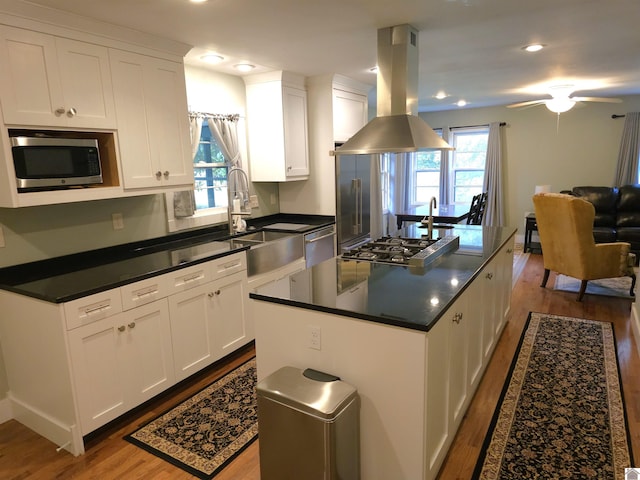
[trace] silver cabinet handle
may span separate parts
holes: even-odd
[[[67,112],[67,114],[69,117],[73,117],[77,114],[77,110],[76,109],[72,107]]]
[[[508,254],[511,254],[513,251],[514,250],[510,248],[506,250],[507,255]]]
[[[155,174],[156,178],[159,179],[161,178],[162,174],[162,172],[161,171],[157,171]]]
[[[490,280],[493,278],[493,273],[490,272],[486,274],[486,278]]]
[[[131,330],[132,329],[136,326],[135,322],[132,322],[128,324],[128,326]]]
[[[165,178],[168,178],[170,173],[168,172],[170,171],[165,171],[163,175],[164,175]]]
[[[212,292],[208,293],[208,297],[211,298],[215,296],[220,295],[221,291],[219,289],[214,292]]]
[[[56,109],[55,112],[56,115],[59,116],[65,113],[66,111],[67,110],[63,107],[60,107]]]
[[[461,313],[458,313],[454,314],[452,321],[457,324],[459,324],[463,317],[463,314]]]
[[[291,165],[290,167],[289,165],[287,168],[287,171],[291,171],[292,169]]]
[[[120,332],[124,332],[126,327],[123,325],[122,325],[118,327],[118,331]]]
[[[314,238],[310,240],[305,240],[305,243],[309,244],[314,243],[323,239],[334,236],[334,232],[332,230],[330,233]]]

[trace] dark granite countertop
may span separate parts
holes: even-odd
[[[287,294],[258,291],[250,293],[250,298],[325,312],[423,331],[428,331],[477,275],[480,271],[515,234],[516,229],[508,227],[489,227],[458,225],[454,229],[441,231],[442,235],[459,235],[461,244],[457,251],[444,255],[425,268],[380,264],[363,261],[345,260],[333,258],[291,276],[291,280],[311,285],[311,290],[300,292],[293,290]],[[363,282],[367,283],[368,292],[365,303],[348,302],[349,307],[340,307],[339,296]],[[400,236],[418,238],[425,232],[415,224],[405,228]],[[304,282],[304,276],[312,278],[313,282]]]
[[[224,225],[173,234],[164,237],[49,259],[0,269],[0,288],[54,303],[62,303],[158,275],[248,249],[248,247],[233,246],[228,240],[239,235],[229,235],[228,227]],[[295,223],[309,225],[301,233],[334,223],[335,217],[284,214],[279,214],[250,220],[249,225],[254,231],[275,223]]]

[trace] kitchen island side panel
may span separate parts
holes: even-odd
[[[360,428],[361,432],[361,477],[369,480],[410,479],[426,478],[425,455],[424,448],[426,361],[426,333],[332,314],[251,299],[258,314],[255,319],[258,380],[265,378],[283,366],[291,366],[302,369],[311,368],[335,375],[356,388],[361,398]],[[320,349],[309,348],[311,327],[320,328]]]

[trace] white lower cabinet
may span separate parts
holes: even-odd
[[[85,435],[152,397],[174,384],[173,358],[167,301],[163,299],[72,330],[68,333],[70,355],[78,400],[81,430]]]
[[[247,288],[246,272],[240,272],[178,294],[169,297],[169,304],[176,376],[178,382],[250,341],[252,336],[245,313],[245,300],[248,295]]]
[[[64,303],[57,304],[0,289],[0,297],[3,313],[0,317],[0,333],[8,385],[7,398],[14,418],[51,441],[77,455],[84,453],[84,436],[162,392],[176,383],[253,340],[252,319],[246,313],[248,294],[245,252],[239,252]]]

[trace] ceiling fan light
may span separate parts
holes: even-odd
[[[554,98],[545,101],[546,107],[551,111],[555,113],[561,113],[565,112],[569,110],[577,103],[569,98]]]

